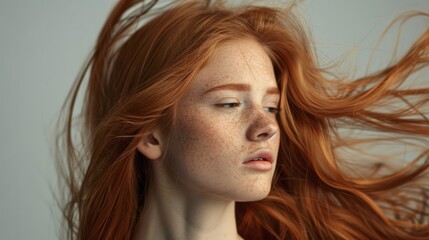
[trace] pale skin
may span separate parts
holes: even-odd
[[[178,105],[177,121],[171,132],[169,145],[163,145],[160,131],[156,128],[146,137],[141,139],[137,149],[149,159],[153,168],[153,180],[149,186],[144,209],[136,226],[136,231],[133,239],[158,239],[217,240],[221,239],[230,240],[242,239],[238,233],[235,217],[235,202],[260,200],[266,197],[270,190],[278,153],[280,138],[279,128],[276,119],[276,111],[279,101],[278,89],[271,61],[261,45],[253,39],[237,39],[221,44],[212,59],[201,69]],[[261,171],[247,167],[244,161],[259,151],[269,152],[273,156],[272,169]],[[162,152],[166,152],[166,158],[162,159]]]

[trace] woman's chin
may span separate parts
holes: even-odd
[[[265,188],[263,189],[253,189],[252,191],[248,192],[241,192],[239,196],[236,196],[235,201],[238,202],[248,202],[259,201],[265,199],[268,195],[270,191],[270,188]]]

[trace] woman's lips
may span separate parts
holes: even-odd
[[[267,171],[272,169],[272,163],[267,161],[261,160],[257,160],[259,161],[249,161],[243,164],[248,168],[250,168],[256,170],[263,171]]]
[[[273,158],[272,151],[268,149],[260,149],[251,154],[243,163],[246,167],[256,170],[265,171],[271,170],[272,168]]]

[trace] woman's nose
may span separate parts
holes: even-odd
[[[264,141],[270,139],[278,130],[278,125],[275,118],[273,117],[267,116],[267,114],[271,114],[272,113],[262,112],[264,113],[259,113],[257,117],[252,121],[248,129],[246,134],[248,139],[252,141]]]

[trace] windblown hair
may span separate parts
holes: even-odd
[[[214,54],[218,46],[228,40],[250,38],[260,43],[271,58],[278,86],[281,92],[280,111],[277,117],[281,132],[280,149],[271,191],[266,199],[255,202],[236,202],[236,216],[239,234],[246,239],[429,239],[429,186],[428,179],[429,157],[429,121],[426,108],[429,100],[429,87],[399,88],[405,81],[429,64],[429,30],[425,31],[402,57],[382,70],[356,80],[328,77],[327,70],[319,66],[304,27],[293,13],[293,4],[282,9],[257,6],[227,7],[220,1],[187,1],[171,4],[157,10],[153,7],[157,1],[120,0],[114,7],[103,27],[94,49],[68,95],[59,123],[63,128],[58,137],[58,167],[66,188],[60,201],[65,222],[65,236],[69,239],[131,239],[144,204],[146,191],[152,176],[148,160],[136,150],[139,139],[155,127],[161,127],[167,135],[175,120],[176,105],[198,72]],[[358,149],[359,143],[374,143],[387,139],[401,143],[410,138],[420,148],[418,156],[401,168],[382,172],[383,166],[389,165],[389,157],[373,163],[374,172],[362,171],[356,175],[344,150]],[[351,128],[373,133],[397,134],[386,138],[359,138],[355,135],[346,135],[342,130]],[[76,119],[74,112],[80,87],[88,79],[81,115]],[[361,163],[366,160],[363,152],[352,160]],[[424,12],[408,15],[405,20],[415,16],[428,17]],[[78,134],[73,133],[75,126],[80,126]],[[82,120],[81,125],[76,125],[76,120]],[[66,157],[60,157],[65,151]]]

